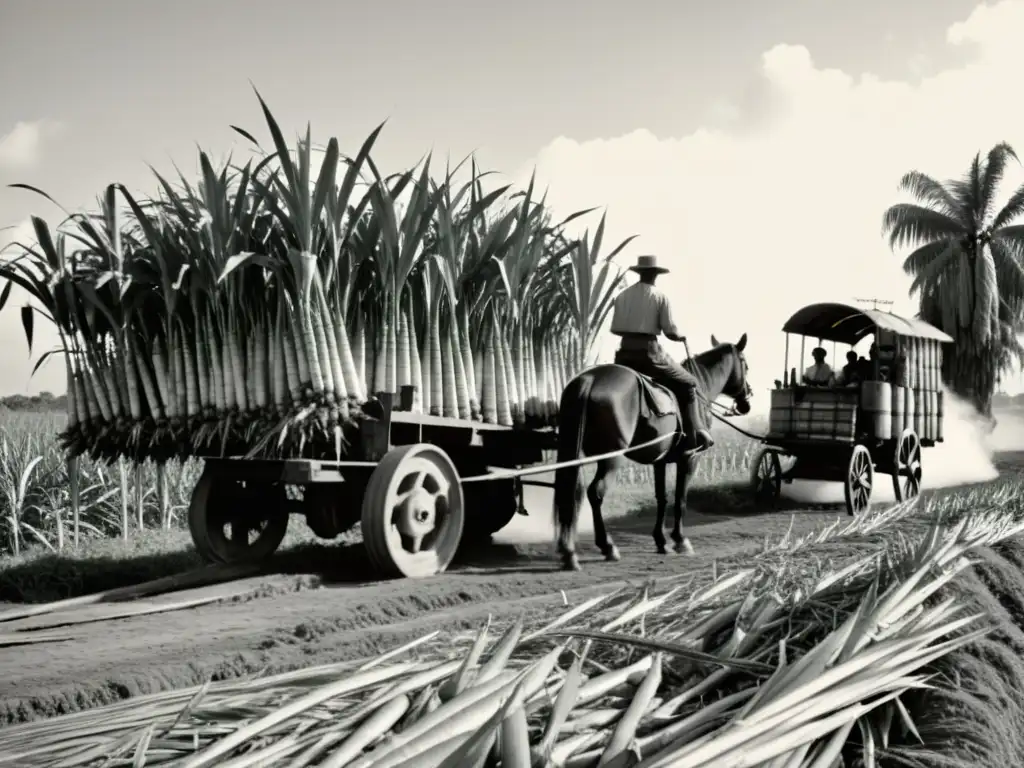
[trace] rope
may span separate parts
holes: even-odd
[[[511,479],[536,474],[541,474],[564,468],[569,468],[594,463],[628,454],[651,446],[677,436],[679,432],[672,432],[636,446],[593,456],[587,456],[577,459],[559,463],[545,465],[518,470],[508,470],[463,478],[460,479],[462,483],[504,479]],[[687,455],[694,451],[686,451]]]
[[[711,407],[711,415],[723,423],[739,433],[749,438],[759,442],[765,442],[767,439],[767,435],[756,435],[738,426],[729,420],[729,414],[721,415],[713,410],[714,407],[725,408],[718,403],[708,400],[698,393],[698,396],[705,400]]]

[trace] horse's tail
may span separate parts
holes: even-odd
[[[557,463],[569,462],[581,458],[583,454],[583,444],[586,432],[586,419],[593,377],[585,373],[572,380],[566,387],[561,396],[559,408]],[[580,492],[582,485],[580,465],[555,469],[554,487],[554,514],[559,543],[563,543],[563,537],[568,533],[571,541],[575,533],[582,496]]]

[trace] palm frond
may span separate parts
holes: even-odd
[[[943,262],[949,259],[949,250],[959,247],[959,240],[944,238],[923,244],[905,258],[902,267],[905,273],[910,276],[917,276],[926,271],[936,269],[935,262]]]
[[[1007,202],[1003,207],[995,216],[991,226],[994,233],[1006,227],[1019,217],[1024,214],[1024,184],[1014,191]]]
[[[899,191],[909,193],[918,201],[953,218],[958,216],[957,204],[947,189],[937,180],[919,171],[910,171],[901,178],[898,187]]]
[[[903,265],[904,272],[915,277],[909,292],[912,296],[934,283],[945,275],[949,269],[956,266],[960,249],[958,242],[946,240],[927,244],[919,248],[908,256]]]
[[[1007,164],[1010,159],[1019,160],[1012,146],[1005,142],[1001,142],[992,148],[988,154],[981,181],[979,204],[979,211],[983,221],[987,222],[991,216],[998,188],[1005,174]]]
[[[902,203],[891,206],[885,213],[883,219],[883,232],[888,234],[890,247],[894,248],[912,245],[917,245],[939,240],[962,239],[969,234],[961,222],[949,215],[917,204]]]

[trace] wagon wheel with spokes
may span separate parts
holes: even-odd
[[[464,497],[458,473],[447,453],[429,443],[396,447],[388,452],[372,474],[363,498],[361,520],[363,539],[373,567],[384,576],[421,578],[444,572],[454,557],[464,531]]]
[[[751,467],[751,483],[755,504],[762,507],[776,507],[781,494],[782,476],[781,463],[778,452],[770,448],[765,448],[760,451]]]
[[[271,556],[278,548],[286,535],[289,518],[285,485],[247,480],[242,481],[224,477],[213,467],[207,465],[193,491],[188,512],[188,522],[191,536],[197,551],[204,560],[211,563],[232,564],[259,562]]]
[[[844,490],[845,499],[848,513],[852,516],[866,511],[870,505],[874,479],[874,467],[872,458],[868,449],[862,445],[856,445],[851,454],[848,464]]]
[[[895,497],[898,502],[908,501],[919,496],[921,489],[922,468],[921,459],[921,443],[915,430],[907,428],[901,435],[897,443],[894,454],[892,477]]]

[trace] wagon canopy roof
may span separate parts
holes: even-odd
[[[903,336],[937,340],[941,342],[953,342],[952,337],[923,320],[905,318],[892,313],[874,309],[861,309],[838,303],[820,303],[807,306],[795,313],[783,326],[783,331],[851,345],[856,344],[866,335],[878,329],[890,331]]]

